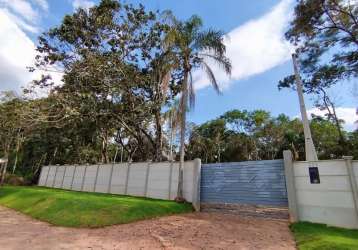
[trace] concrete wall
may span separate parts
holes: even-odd
[[[38,185],[42,186],[66,189],[70,190],[92,192],[119,194],[170,200],[174,200],[177,193],[179,169],[179,163],[175,162],[166,162],[162,163],[128,163],[100,165],[84,165],[46,166],[42,167]],[[193,203],[194,207],[198,210],[200,209],[200,183],[201,163],[199,159],[185,162],[184,171],[184,176],[183,195],[186,200]]]
[[[357,193],[358,171],[358,161],[352,161],[350,157],[340,160],[328,160],[313,162],[292,162],[292,155],[286,151],[284,155],[285,161],[287,188],[289,200],[289,205],[292,221],[307,221],[341,227],[350,228],[358,228],[358,200]],[[318,167],[320,180],[320,184],[313,184],[310,182],[309,167]]]

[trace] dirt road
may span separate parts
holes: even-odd
[[[133,223],[124,225],[120,225],[97,229],[78,229],[57,227],[41,222],[9,209],[0,206],[0,249],[16,249],[20,250],[29,249],[143,249],[265,249],[285,250],[295,249],[295,244],[286,222],[263,219],[245,218],[234,215],[225,215],[217,213],[196,213],[166,217]]]

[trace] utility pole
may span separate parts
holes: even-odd
[[[314,161],[318,161],[318,159],[314,144],[312,139],[311,132],[308,119],[305,105],[304,101],[302,85],[302,81],[300,76],[299,71],[297,60],[297,56],[296,54],[292,54],[292,58],[293,62],[295,77],[296,82],[297,92],[299,98],[300,110],[304,129],[305,143],[305,149],[306,161],[312,162]]]

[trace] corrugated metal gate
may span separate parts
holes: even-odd
[[[226,203],[235,204],[260,205],[278,207],[287,207],[288,203],[285,180],[283,160],[267,160],[263,161],[254,161],[227,163],[203,164],[201,172],[201,203],[211,203],[222,204]]]

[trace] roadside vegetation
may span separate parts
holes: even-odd
[[[76,227],[100,227],[131,222],[168,215],[191,212],[192,210],[191,204],[160,200],[116,195],[78,192],[36,187],[24,187],[4,186],[0,188],[0,205],[8,207],[23,213],[39,220],[47,222],[57,226]]]
[[[188,130],[188,137],[187,156],[189,159],[200,158],[203,163],[224,162],[255,160],[260,160],[283,159],[282,152],[287,149],[292,150],[295,160],[305,160],[305,153],[304,136],[302,122],[297,118],[291,118],[283,114],[276,116],[272,116],[268,111],[262,110],[246,111],[248,110],[232,110],[227,112],[215,119],[206,122],[200,125],[193,124]],[[358,132],[353,132],[341,131],[345,139],[344,147],[339,143],[340,133],[333,122],[322,117],[314,116],[311,120],[311,129],[317,152],[319,159],[341,158],[343,152],[358,158]]]
[[[358,249],[358,230],[352,230],[327,226],[322,224],[317,224],[305,222],[300,222],[291,225],[291,229],[294,235],[299,250],[329,249],[340,250],[354,250]]]
[[[64,17],[62,21],[42,33],[37,40],[37,54],[34,65],[29,65],[29,70],[38,72],[42,77],[33,81],[21,95],[11,92],[0,93],[0,157],[9,159],[1,173],[9,172],[24,177],[25,183],[36,183],[42,166],[52,164],[78,164],[121,161],[152,161],[179,160],[200,158],[205,162],[277,159],[282,157],[282,151],[288,149],[294,152],[295,159],[304,159],[304,139],[301,121],[283,114],[274,117],[266,110],[231,110],[219,117],[203,124],[193,124],[187,121],[185,114],[193,108],[195,97],[193,76],[199,69],[216,90],[220,93],[220,83],[216,78],[217,74],[231,74],[232,66],[226,51],[224,32],[206,26],[198,16],[194,15],[185,20],[178,20],[171,11],[150,11],[142,5],[131,5],[119,0],[101,0],[98,4],[87,10],[80,8]],[[335,1],[302,0],[296,2],[293,18],[286,32],[286,40],[295,46],[305,93],[315,100],[314,106],[326,114],[312,119],[311,128],[319,159],[339,158],[344,155],[358,156],[358,132],[344,132],[344,121],[337,116],[339,98],[330,96],[333,86],[355,80],[358,74],[358,20],[358,5],[343,0]],[[279,89],[294,89],[294,75],[287,75],[278,84]],[[282,105],[299,105],[296,99]],[[62,83],[53,81],[61,75]]]

